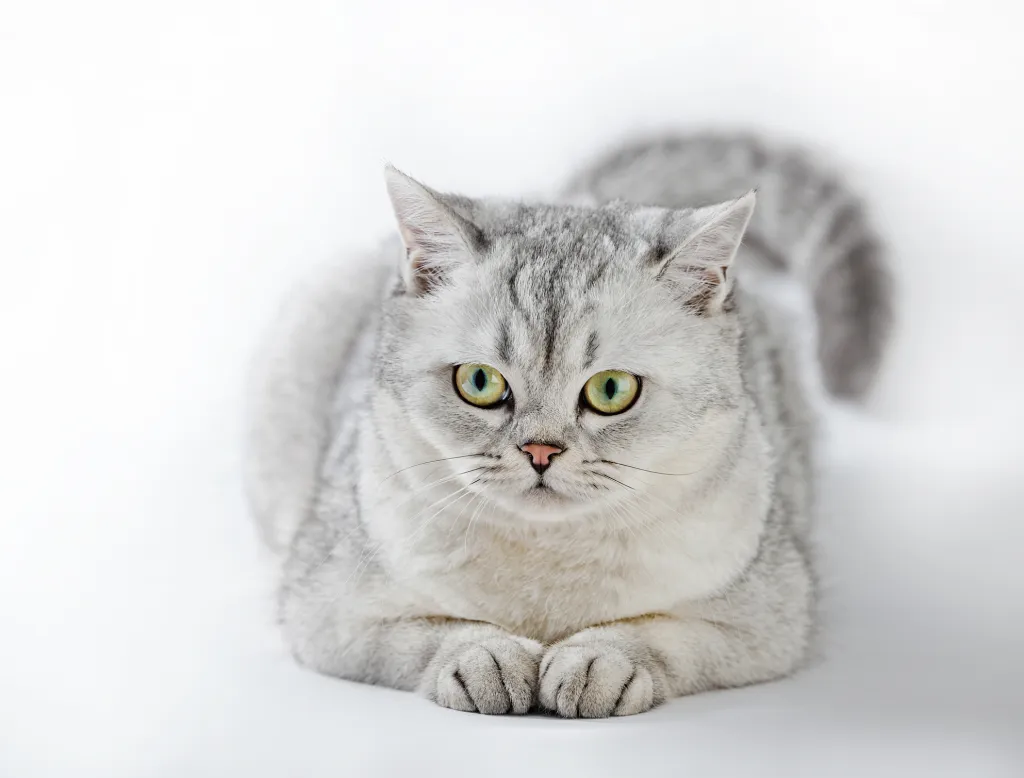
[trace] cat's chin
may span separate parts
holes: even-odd
[[[516,520],[534,523],[553,523],[576,519],[594,512],[599,508],[592,500],[578,498],[564,493],[556,488],[538,485],[522,492],[504,495],[498,500]]]

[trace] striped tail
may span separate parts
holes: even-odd
[[[861,400],[868,392],[878,371],[892,320],[892,287],[879,239],[867,219],[861,202],[836,173],[804,150],[774,145],[750,135],[708,134],[664,138],[633,144],[605,158],[571,182],[569,194],[605,201],[616,199],[680,208],[701,205],[736,197],[752,188],[758,189],[758,203],[743,244],[772,268],[791,273],[809,290],[817,320],[817,349],[825,388],[836,397]]]

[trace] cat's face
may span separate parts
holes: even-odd
[[[395,400],[390,424],[426,442],[441,457],[458,457],[455,482],[526,519],[555,520],[637,500],[653,482],[689,478],[735,420],[739,381],[736,326],[728,309],[728,284],[721,270],[731,260],[751,209],[724,207],[709,215],[674,212],[617,205],[593,209],[447,201],[403,177],[391,185],[409,256],[405,291],[388,301],[377,387]],[[677,253],[697,229],[697,247],[712,263]],[[431,219],[423,211],[436,205],[438,217]]]

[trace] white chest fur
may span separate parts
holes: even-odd
[[[634,526],[624,527],[621,515],[593,516],[579,521],[511,527],[478,515],[471,523],[459,505],[440,511],[425,524],[420,503],[401,505],[379,504],[370,518],[389,570],[390,586],[386,596],[407,615],[441,615],[493,623],[520,634],[544,641],[556,640],[589,625],[656,612],[670,612],[684,602],[708,596],[734,579],[756,553],[767,502],[767,485],[753,473],[740,468],[709,495],[670,512],[670,500],[644,507]]]

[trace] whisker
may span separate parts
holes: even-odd
[[[450,474],[441,478],[428,483],[420,485],[413,489],[400,501],[391,508],[396,509],[405,505],[420,496],[425,492],[434,487],[448,482],[457,479],[462,476],[475,472],[488,469],[488,466],[479,466],[461,472]]]
[[[678,508],[666,502],[660,498],[645,491],[640,490],[633,486],[594,469],[591,473],[612,481],[628,489],[634,494],[630,500],[630,504],[647,514],[649,518],[659,521],[663,521],[664,517],[655,516],[648,511],[641,507],[639,501],[642,497],[650,503],[659,503],[666,508],[672,514],[678,514]]]
[[[446,476],[421,486],[413,490],[391,508],[396,509],[403,507],[434,487],[468,474],[482,470],[491,469],[486,466],[481,466]],[[314,573],[333,557],[338,548],[357,531],[359,524],[350,530],[332,546],[320,561],[314,565],[307,575]],[[434,505],[438,504],[439,499],[416,515],[413,520]],[[453,493],[449,493],[440,499],[457,494],[465,490],[460,489]]]
[[[441,510],[454,502],[453,498],[469,491],[469,485],[462,487],[456,491],[447,493],[438,499],[423,507],[405,521],[413,525],[428,511],[432,508],[446,501],[450,501],[442,506]],[[419,525],[417,530],[405,540],[415,538],[429,522],[429,518],[421,525]]]
[[[467,496],[473,496],[472,487],[484,476],[481,476],[458,490],[442,497],[419,511],[409,519],[409,523],[414,523],[427,511],[441,503],[448,500],[428,518],[422,522],[416,530],[398,544],[398,549],[410,544],[420,536],[438,515],[447,510]]]
[[[457,526],[468,509],[474,505],[481,495],[477,493],[472,493],[472,499],[464,505],[454,520],[450,523],[448,533],[446,537],[446,542],[450,541],[453,530]]]
[[[667,508],[670,513],[675,514],[679,514],[679,507],[673,505],[656,495],[638,490],[637,492],[638,496],[646,499],[650,502],[654,502],[659,503],[666,508]]]
[[[490,501],[481,495],[482,499],[477,507],[474,511],[467,525],[464,535],[464,553],[467,557],[469,553],[468,547],[469,535],[473,527],[475,522],[484,509],[487,507]]]
[[[622,521],[622,526],[626,528],[632,536],[636,539],[636,533],[631,525],[630,518],[625,506],[621,505],[612,505],[611,509],[614,515]]]
[[[593,460],[601,463],[614,465],[653,474],[668,476],[690,476],[698,474],[702,469],[687,473],[672,473],[650,470],[606,459],[602,459],[600,460]]]
[[[632,491],[637,491],[634,487],[619,480],[611,476],[601,472],[597,471],[593,471],[595,474],[619,484],[628,489]]]
[[[402,468],[389,475],[378,484],[378,488],[391,478],[399,474],[408,470],[430,464],[473,457],[489,456],[484,453],[476,453],[472,454],[430,460]]]
[[[469,502],[463,506],[456,519],[456,524],[467,510],[478,498],[480,502],[469,523],[470,528],[480,511],[489,501],[479,493],[475,493],[470,490],[483,476],[481,475],[468,484],[453,492],[448,492],[438,499],[418,510],[407,522],[415,525],[414,530],[399,540],[393,549],[402,551],[409,547],[444,513],[466,497],[470,497]],[[361,550],[353,568],[337,588],[339,592],[319,604],[316,613],[324,615],[345,595],[347,590],[360,584],[365,573],[385,548],[386,541],[371,542]],[[344,538],[333,545],[325,557],[312,569],[311,573],[315,573],[336,551],[345,540]],[[441,479],[443,481],[483,469],[488,470],[493,468],[482,466]],[[439,482],[435,482],[413,493],[412,497],[417,496]],[[417,520],[433,508],[436,508],[430,516],[417,524]],[[466,541],[468,548],[468,535]]]
[[[432,523],[436,517],[468,495],[471,484],[461,488],[455,492],[446,494],[418,511],[407,521],[412,525],[425,513],[436,506],[441,505],[434,513],[417,526],[415,530],[401,540],[394,546],[394,550],[402,551],[411,546],[426,530]],[[353,586],[357,585],[361,579],[362,575],[383,549],[386,543],[382,541],[368,549],[358,562],[356,568],[344,582]],[[353,579],[358,571],[358,576]]]

